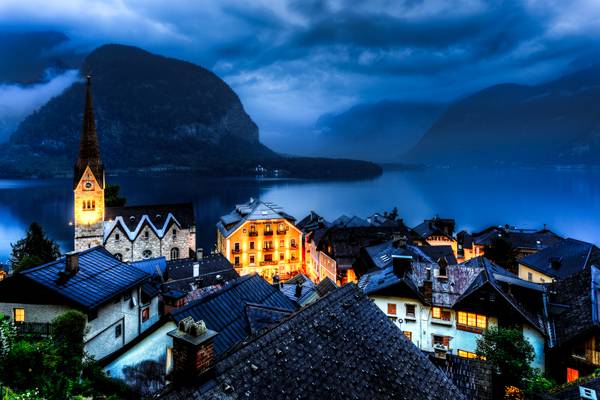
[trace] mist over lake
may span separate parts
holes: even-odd
[[[330,221],[343,214],[366,217],[374,212],[382,212],[397,206],[400,215],[409,226],[414,226],[424,219],[437,215],[456,218],[458,229],[479,230],[493,224],[509,224],[525,228],[542,228],[544,224],[561,235],[600,244],[600,169],[562,170],[548,168],[544,169],[431,169],[416,171],[387,171],[378,178],[358,181],[325,181],[241,178],[171,177],[107,177],[108,183],[119,183],[129,205],[182,202],[192,201],[195,207],[198,245],[206,250],[214,248],[215,225],[221,215],[230,212],[235,205],[257,197],[280,204],[292,215],[301,220],[312,209]],[[72,221],[73,205],[72,183],[70,179],[51,179],[47,180],[0,180],[0,260],[6,260],[10,254],[10,245],[22,237],[31,221],[40,222],[50,237],[58,241],[63,252],[73,248],[73,229],[68,223]]]

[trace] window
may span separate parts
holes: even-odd
[[[405,305],[406,317],[409,318],[416,318],[416,306],[413,304],[407,304]]]
[[[249,248],[252,250],[256,249],[255,248],[255,242],[251,241],[250,243],[249,241]]]
[[[273,242],[271,241],[265,241],[264,244],[264,249],[268,250],[273,249]]]
[[[179,259],[179,253],[180,255],[179,249],[175,247],[176,248],[172,248],[170,253],[171,255],[171,259],[174,260]]]
[[[528,272],[528,281],[532,281],[533,279],[533,277],[532,272]]]
[[[145,259],[151,258],[152,254],[151,250],[144,250],[142,254],[142,257]]]
[[[149,307],[146,307],[142,309],[142,322],[146,322],[149,318],[150,315],[150,311]]]
[[[146,230],[144,232],[144,237],[145,239],[149,239],[149,232],[150,231]]]
[[[270,224],[266,224],[265,227],[265,233],[270,233],[271,231],[271,226]]]
[[[397,308],[396,304],[390,303],[388,303],[387,306],[387,314],[390,315],[396,315],[397,313]]]
[[[447,321],[450,321],[451,317],[451,313],[450,310],[443,309],[439,307],[433,307],[432,310],[432,318],[439,319]]]
[[[115,241],[119,241],[120,239],[120,235],[121,234],[117,233],[115,235]]]
[[[285,254],[282,252],[279,253],[280,259],[282,261],[283,261],[285,257]]]
[[[403,331],[403,334],[410,340],[412,340],[412,332],[410,331]]]
[[[476,353],[471,352],[459,349],[457,353],[459,357],[465,358],[472,359],[478,358]]]
[[[485,329],[487,328],[487,317],[483,315],[476,314],[459,311],[458,314],[458,324],[470,327]]]
[[[234,245],[234,252],[240,252],[240,244],[239,242],[235,242]]]
[[[237,255],[234,259],[234,264],[235,266],[239,266],[240,264],[240,257],[238,256]]]
[[[173,240],[174,239],[176,239],[177,235],[177,231],[175,227],[172,231]]]
[[[291,239],[290,244],[291,247],[294,248],[296,247],[296,243],[295,239]]]
[[[25,309],[23,308],[14,308],[13,311],[13,318],[14,322],[24,322],[25,320]]]
[[[267,262],[271,262],[273,261],[273,257],[272,254],[265,254],[264,257],[264,261]]]
[[[117,338],[121,337],[122,333],[122,326],[123,325],[119,324],[115,326],[115,338]]]
[[[123,257],[121,253],[115,253],[114,256],[117,260],[122,261]]]
[[[567,368],[567,382],[572,382],[578,379],[579,379],[579,371],[576,369],[571,368]]]
[[[280,248],[284,248],[285,246],[285,240],[281,239],[279,244]]]
[[[279,226],[279,232],[284,232],[285,228],[284,224],[282,223],[280,223]]]
[[[251,264],[255,264],[255,257],[254,255],[250,255],[249,258],[250,265]]]
[[[92,209],[95,209],[95,200],[92,200]]]
[[[86,200],[82,201],[82,210],[83,210],[85,211],[87,207],[86,206],[86,201],[84,201]]]
[[[450,338],[449,336],[433,335],[433,339],[432,341],[433,345],[443,345],[449,348],[449,344]]]

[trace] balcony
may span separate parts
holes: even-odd
[[[265,252],[274,252],[275,250],[275,248],[273,247],[263,247],[262,251]]]
[[[258,232],[256,231],[251,231],[247,234],[251,237],[256,237],[258,236]]]
[[[290,244],[290,249],[298,249],[298,245],[296,244]]]
[[[235,248],[231,250],[232,254],[240,254],[242,253],[241,249],[237,248],[239,249],[235,249]]]
[[[285,235],[287,232],[287,230],[277,230],[277,235]]]
[[[271,260],[273,261],[262,261],[258,264],[261,266],[272,266],[277,265],[277,261]]]
[[[290,258],[289,260],[288,258],[288,263],[298,263],[299,261],[299,259],[297,258]]]
[[[264,231],[263,235],[266,236],[273,236],[273,231]]]

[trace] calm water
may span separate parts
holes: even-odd
[[[437,214],[456,218],[459,229],[479,230],[491,224],[510,224],[525,227],[542,227],[544,223],[560,234],[600,244],[600,170],[564,171],[549,169],[523,170],[435,170],[403,172],[387,172],[374,180],[321,182],[294,180],[261,180],[241,178],[226,179],[171,177],[150,178],[144,177],[107,177],[108,182],[119,183],[130,204],[194,201],[195,205],[199,246],[209,249],[214,245],[215,225],[220,215],[229,212],[235,205],[253,197],[276,202],[300,220],[312,209],[329,219],[334,219],[343,214],[365,217],[376,211],[388,210],[397,205],[400,214],[409,225],[415,225],[423,219]],[[10,255],[10,244],[22,237],[31,220],[41,223],[50,236],[59,242],[63,251],[71,250],[73,230],[69,225],[73,209],[70,179],[48,180],[0,180],[0,260],[5,260]]]

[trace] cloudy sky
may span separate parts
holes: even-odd
[[[250,0],[1,0],[0,5],[0,32],[53,30],[65,33],[71,39],[67,46],[80,51],[88,51],[98,45],[111,42],[137,45],[151,51],[195,62],[213,70],[238,92],[247,110],[260,127],[262,140],[277,150],[293,152],[294,139],[309,134],[317,118],[325,113],[342,111],[356,104],[387,99],[431,101],[449,101],[491,84],[505,82],[534,83],[549,79],[597,57],[595,52],[600,34],[600,2],[593,0],[525,0],[521,1],[445,0],[310,0],[284,1]],[[41,100],[62,89],[72,76],[66,75],[50,80],[50,90],[44,85],[29,87],[0,86],[0,113],[5,112],[16,90],[31,91],[25,108],[36,107]],[[14,114],[24,110],[12,104]]]

